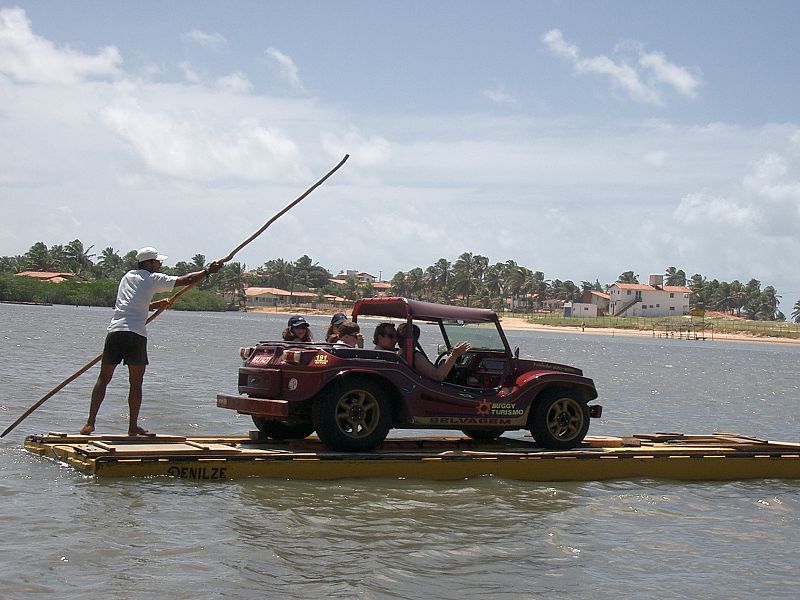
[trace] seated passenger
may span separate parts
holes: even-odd
[[[420,334],[420,330],[417,325],[413,325],[413,340],[412,342],[414,350],[412,368],[422,375],[437,381],[444,381],[447,377],[458,359],[471,348],[468,342],[461,342],[455,345],[445,361],[437,366],[433,365],[428,359],[419,346],[418,341]],[[397,352],[402,358],[405,358],[405,348],[407,324],[403,323],[397,329],[397,336],[399,348]]]
[[[328,343],[335,343],[338,339],[338,326],[348,319],[345,314],[340,312],[336,312],[331,319],[330,325],[326,333],[325,340]]]
[[[338,339],[335,344],[337,346],[341,346],[355,348],[363,348],[364,340],[363,336],[360,332],[360,328],[357,323],[350,321],[344,321],[338,325]]]
[[[282,336],[285,341],[304,342],[308,343],[313,341],[308,322],[301,316],[293,316],[289,318],[287,327],[283,332]]]
[[[379,324],[376,328],[374,333],[373,340],[375,350],[379,350],[396,351],[396,336],[395,325],[391,323],[385,322]]]

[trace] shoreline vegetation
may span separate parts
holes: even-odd
[[[594,318],[564,317],[552,312],[505,312],[499,310],[505,329],[536,329],[588,334],[646,336],[657,338],[694,340],[698,339],[800,343],[800,324],[779,320],[757,320],[740,318],[727,312],[706,312],[703,318],[685,316],[676,318],[616,317],[603,316]],[[117,280],[107,278],[84,281],[69,280],[56,284],[27,277],[19,277],[9,273],[0,273],[0,303],[55,304],[85,306],[113,306],[118,284]],[[213,311],[240,310],[243,305],[242,301],[232,305],[219,291],[227,288],[220,285],[224,279],[217,275],[179,298],[172,308],[176,310]],[[336,298],[336,302],[319,298],[314,302],[297,306],[247,307],[250,312],[278,312],[310,315],[330,314],[348,311],[357,295],[349,295],[347,300]],[[198,255],[198,264],[204,263]]]
[[[503,328],[509,331],[533,330],[572,333],[587,335],[626,336],[649,337],[689,341],[699,340],[728,341],[759,343],[777,343],[800,344],[800,325],[783,323],[780,329],[775,328],[778,324],[771,323],[768,330],[765,323],[719,318],[705,319],[706,328],[697,327],[698,319],[682,321],[683,329],[677,329],[678,320],[672,320],[672,328],[659,327],[659,319],[610,318],[585,319],[548,316],[531,316],[515,313],[511,315],[500,315]],[[340,308],[324,310],[298,306],[288,307],[253,308],[246,312],[261,313],[316,315],[328,315],[341,310],[347,314],[352,307],[346,309]],[[620,326],[619,321],[628,321],[624,326]]]

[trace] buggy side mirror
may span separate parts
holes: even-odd
[[[514,358],[517,359],[519,358],[520,348],[518,347],[516,347],[514,351]]]

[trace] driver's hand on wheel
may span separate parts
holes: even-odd
[[[468,342],[460,342],[453,347],[451,354],[453,357],[458,358],[470,350],[471,346]]]

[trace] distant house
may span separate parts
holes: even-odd
[[[361,283],[365,283],[367,281],[376,282],[379,278],[371,274],[365,272],[361,272],[354,270],[341,270],[335,277],[336,280],[340,280],[344,281],[348,278],[353,278],[357,281]]]
[[[692,290],[683,286],[662,286],[663,276],[650,275],[650,284],[633,284],[616,282],[609,287],[610,304],[609,314],[613,316],[633,317],[638,316],[649,317],[672,316],[681,316],[689,313],[689,296]]]
[[[541,302],[541,309],[546,311],[553,312],[562,312],[564,308],[565,301],[560,299],[550,298],[552,299],[546,299]]]
[[[245,293],[248,307],[269,307],[293,305],[311,303],[317,300],[317,294],[312,292],[288,291],[277,288],[255,287],[252,286],[245,289]]]
[[[593,318],[598,317],[598,308],[597,304],[577,302],[565,302],[563,309],[564,310],[563,317],[570,317]]]
[[[383,281],[373,281],[372,286],[377,295],[387,295],[390,291],[392,287],[391,283]]]
[[[583,292],[580,302],[583,304],[594,304],[597,308],[597,316],[600,316],[608,314],[610,305],[610,294],[594,290],[587,290]]]
[[[376,296],[384,296],[388,295],[392,287],[391,283],[380,280],[375,276],[365,272],[361,272],[353,270],[340,271],[334,278],[329,279],[329,282],[341,287],[347,285],[347,280],[351,278],[355,280],[358,285],[362,286],[367,283],[370,283],[374,291]]]
[[[26,271],[15,274],[15,275],[30,277],[42,281],[46,281],[52,283],[60,283],[64,281],[70,280],[75,277],[75,273],[69,272],[50,272]]]

